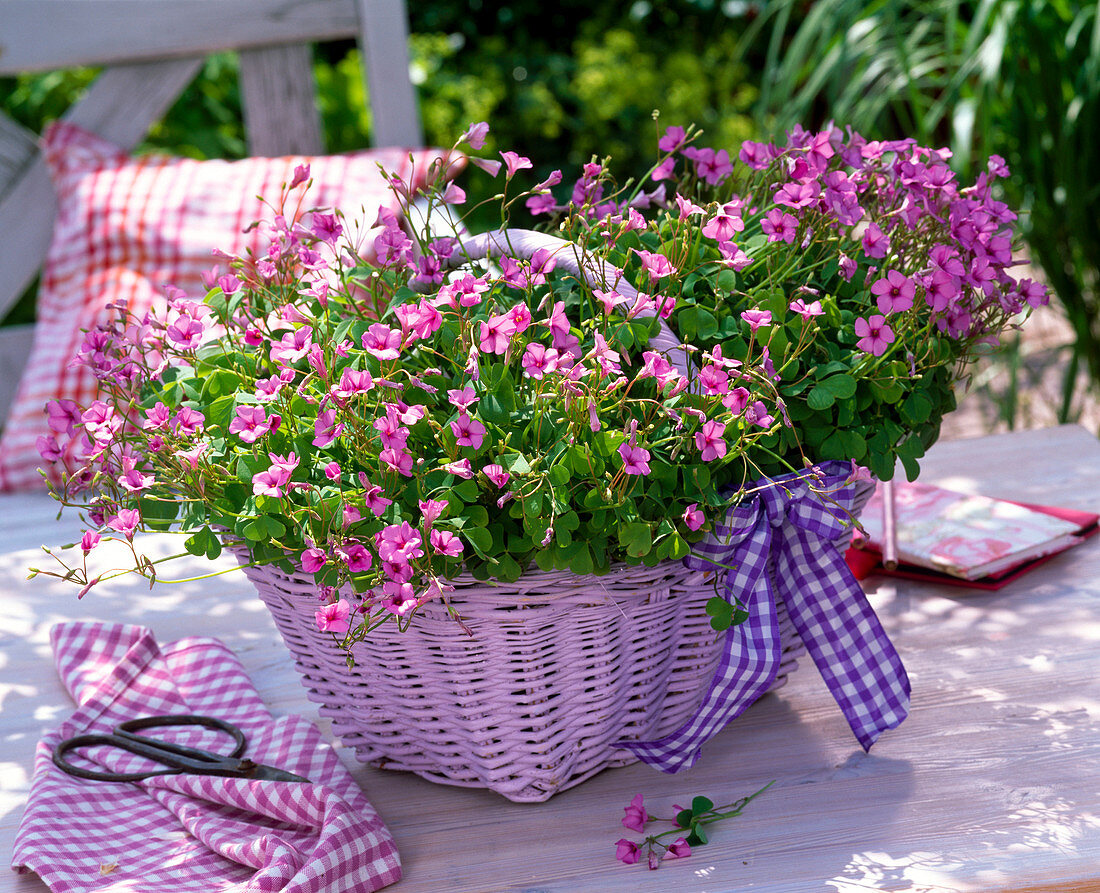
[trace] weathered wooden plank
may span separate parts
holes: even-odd
[[[641,765],[608,771],[544,804],[512,804],[488,792],[442,787],[414,777],[358,766],[345,748],[341,755],[397,840],[406,877],[386,890],[467,893],[514,890],[566,893],[698,893],[917,890],[933,893],[1083,893],[1100,887],[1100,619],[1100,541],[1093,540],[995,593],[872,578],[871,597],[907,664],[913,683],[913,714],[865,755],[853,739],[814,668],[801,668],[782,691],[761,700],[707,746],[696,767],[671,777]],[[150,625],[162,642],[188,635],[214,635],[233,647],[271,710],[317,718],[317,706],[307,702],[270,620],[239,574],[148,590],[140,580],[118,579],[78,601],[74,589],[48,580],[24,581],[25,566],[46,561],[36,545],[74,540],[80,532],[74,515],[55,524],[53,504],[35,495],[0,497],[0,701],[0,737],[7,745],[0,771],[7,808],[0,811],[0,849],[9,853],[31,777],[35,740],[69,714],[72,705],[50,669],[49,625],[58,619],[93,618]],[[936,445],[924,464],[931,481],[1004,496],[1095,508],[1100,495],[1100,443],[1081,428],[1067,427]],[[777,783],[738,818],[710,827],[711,843],[654,871],[615,862],[615,840],[638,837],[620,826],[624,806],[640,791],[650,814],[664,816],[699,793],[726,803],[775,779]],[[0,872],[2,893],[45,893],[43,883]],[[150,537],[154,556],[179,550],[172,536]],[[208,562],[187,558],[183,572],[210,571]]]
[[[32,161],[37,148],[35,135],[4,115],[0,115],[0,198],[2,198],[6,190]]]
[[[292,44],[283,46],[246,50],[240,53],[240,83],[245,124],[248,135],[250,153],[255,156],[278,156],[290,154],[320,154],[324,148],[319,111],[316,103],[310,46],[301,44]]]
[[[0,18],[0,75],[91,65],[96,66],[180,56],[204,55],[214,51],[352,37],[360,29],[355,0],[172,0],[5,0]]]
[[[30,352],[33,340],[33,324],[0,328],[0,427],[7,416]]]
[[[202,64],[201,57],[117,66],[106,70],[91,86],[84,97],[65,114],[64,119],[97,133],[127,150],[132,149],[144,136],[151,125],[160,119],[198,72]]]
[[[377,146],[419,147],[424,144],[414,88],[408,75],[409,67],[408,29],[403,0],[356,0],[361,22],[359,41],[364,57],[364,69],[373,123],[372,143]]]
[[[0,254],[0,319],[4,316],[16,302],[34,278],[41,266],[52,234],[53,222],[56,215],[56,199],[44,160],[38,157],[8,190],[0,201],[0,232],[4,232],[4,247]]]
[[[144,136],[150,125],[159,119],[200,68],[201,59],[182,59],[156,63],[141,63],[108,69],[91,86],[83,99],[66,114],[66,119],[95,132],[129,150]],[[28,166],[25,172],[0,200],[0,233],[4,233],[4,245],[0,255],[0,316],[7,312],[35,276],[44,258],[52,232],[55,210],[55,196],[44,161],[40,158]]]

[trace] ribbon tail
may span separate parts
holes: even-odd
[[[784,540],[777,556],[777,585],[796,629],[862,747],[868,751],[883,731],[897,727],[908,714],[911,686],[903,664],[861,587],[844,560],[836,544],[790,524],[780,534]]]
[[[703,745],[762,695],[771,685],[777,673],[781,658],[777,615],[767,567],[772,534],[766,515],[761,511],[750,536],[730,550],[732,554],[723,556],[723,563],[735,565],[727,574],[724,597],[732,603],[739,593],[749,616],[746,621],[727,630],[718,667],[695,714],[676,730],[658,740],[642,742],[618,741],[615,746],[629,750],[641,760],[669,774],[692,767],[698,759]]]

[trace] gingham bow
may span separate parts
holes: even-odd
[[[811,491],[801,472],[754,484],[755,493],[729,510],[726,517],[684,562],[697,571],[727,566],[724,596],[732,605],[738,598],[749,614],[747,621],[728,630],[720,662],[708,691],[694,716],[674,732],[657,741],[616,743],[662,771],[673,773],[695,764],[702,745],[763,694],[771,686],[780,665],[781,649],[775,597],[782,597],[793,623],[861,745],[868,750],[881,733],[900,724],[908,712],[910,684],[901,661],[834,541],[844,533],[854,493],[847,463],[831,462],[822,465],[821,488],[831,493],[838,506],[827,505]],[[768,556],[774,559],[774,594]]]

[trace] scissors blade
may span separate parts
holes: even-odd
[[[274,767],[261,764],[253,764],[254,768],[246,777],[262,780],[268,780],[290,782],[299,782],[310,783],[308,779],[288,771]]]

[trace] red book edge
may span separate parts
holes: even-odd
[[[982,590],[999,590],[1028,572],[1050,560],[1076,544],[1069,544],[1056,552],[1026,561],[997,575],[989,576],[973,582],[926,568],[902,564],[892,571],[882,567],[881,552],[870,546],[848,549],[845,558],[856,579],[861,580],[873,574]],[[1059,507],[1047,506],[1003,500],[1029,509],[1075,523],[1079,528],[1075,535],[1083,540],[1100,532],[1100,514]]]

